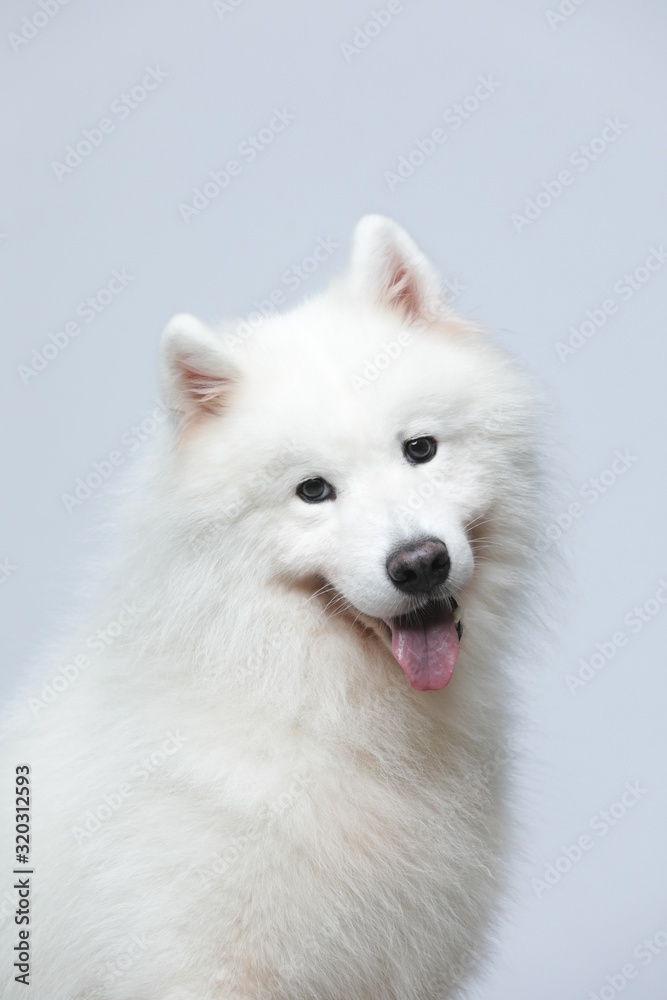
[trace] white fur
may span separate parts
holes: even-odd
[[[94,612],[47,659],[14,704],[2,769],[3,873],[14,867],[8,796],[16,763],[31,763],[33,789],[32,1000],[410,1000],[451,997],[485,958],[502,876],[504,783],[495,763],[504,745],[511,693],[502,666],[513,650],[526,596],[526,550],[535,537],[538,474],[533,396],[524,373],[501,350],[442,306],[435,272],[404,232],[390,220],[370,215],[357,228],[350,269],[330,290],[242,339],[234,324],[215,333],[191,317],[177,317],[164,331],[162,360],[164,390],[175,415],[129,491],[123,541],[110,561]],[[445,540],[465,630],[453,679],[443,691],[421,693],[411,688],[374,622],[413,606],[388,580],[384,561],[400,542],[425,534]],[[92,661],[51,704],[33,711],[43,683],[83,650]],[[7,998],[29,995],[8,967],[18,928],[7,919],[0,940],[0,993]],[[427,433],[440,442],[433,463],[413,467],[402,455],[402,442]],[[318,475],[335,485],[337,499],[315,505],[301,502],[295,486]],[[403,332],[411,339],[378,377],[359,382],[369,363]],[[75,829],[114,792],[123,802],[88,836]],[[123,632],[93,651],[87,637],[115,620],[124,601]]]

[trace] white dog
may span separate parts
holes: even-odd
[[[357,225],[349,270],[328,291],[251,333],[235,323],[216,332],[190,316],[178,316],[166,327],[162,345],[163,392],[174,417],[128,492],[127,520],[93,611],[41,667],[13,708],[2,774],[2,854],[11,912],[3,910],[0,985],[2,996],[44,1000],[439,1000],[453,996],[484,960],[502,878],[503,795],[498,763],[506,744],[509,690],[502,663],[513,654],[527,587],[526,552],[535,536],[539,502],[535,404],[527,376],[496,345],[447,310],[433,268],[401,228],[382,216],[368,216]],[[15,803],[7,793],[29,764],[31,840],[15,843]]]

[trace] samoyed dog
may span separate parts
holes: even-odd
[[[446,307],[435,270],[402,229],[384,216],[362,218],[354,234],[350,265],[327,291],[252,331],[236,322],[215,330],[189,315],[176,316],[165,329],[161,347],[162,386],[171,419],[127,490],[122,527],[92,609],[27,679],[9,714],[3,758],[3,896],[0,987],[3,998],[31,996],[35,1000],[421,1000],[457,996],[486,959],[499,903],[506,835],[503,767],[513,698],[508,669],[525,609],[540,500],[537,404],[527,375],[497,345]]]

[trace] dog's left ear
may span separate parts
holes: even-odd
[[[383,216],[375,214],[364,216],[357,225],[354,234],[347,282],[356,293],[377,303],[399,311],[409,320],[427,320],[442,316],[447,311],[443,303],[441,284],[432,265],[404,230],[392,220]]]
[[[187,419],[220,412],[224,409],[231,391],[238,378],[238,372],[215,332],[204,323],[192,316],[183,314],[175,316],[169,323],[162,334],[160,363],[163,394],[171,408]]]

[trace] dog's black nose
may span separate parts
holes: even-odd
[[[392,582],[399,590],[409,593],[426,593],[446,581],[451,565],[448,551],[445,543],[436,538],[428,538],[396,550],[388,559],[386,565],[388,575]]]

